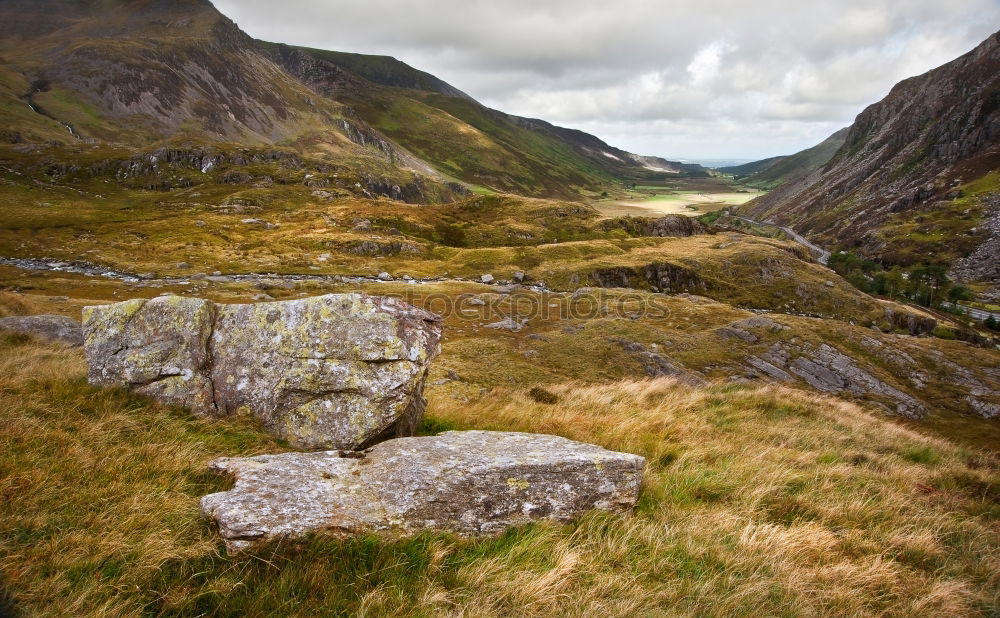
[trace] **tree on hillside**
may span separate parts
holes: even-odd
[[[970,289],[961,283],[957,283],[949,289],[947,295],[949,300],[953,303],[963,300],[971,300],[975,297]]]

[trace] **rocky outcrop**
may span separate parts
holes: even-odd
[[[757,343],[760,337],[752,331],[758,329],[765,332],[776,333],[787,330],[789,328],[769,318],[762,316],[754,316],[746,319],[734,322],[726,326],[716,329],[716,334],[724,339],[739,340],[749,343]]]
[[[656,219],[636,217],[621,217],[607,220],[601,224],[604,230],[609,230],[621,229],[633,236],[676,237],[686,237],[710,232],[703,223],[694,218],[682,215],[666,215]]]
[[[974,220],[967,209],[955,209],[951,202],[959,196],[956,187],[979,178],[996,167],[996,146],[1000,131],[1000,33],[994,33],[974,50],[927,73],[899,82],[885,98],[862,111],[846,134],[843,145],[827,164],[785,184],[739,209],[752,218],[789,225],[824,246],[850,248],[870,257],[908,262],[927,260],[929,254],[912,251],[912,237],[903,234],[898,240],[888,239],[883,231],[904,220],[924,225],[924,218],[941,216],[947,223],[938,229],[956,254],[973,257],[959,266],[976,278],[994,271],[995,255],[979,248],[993,236],[984,229],[973,232]],[[981,227],[990,225],[988,212]]]
[[[35,315],[31,316],[16,316],[0,318],[0,331],[4,331],[32,336],[51,341],[61,342],[75,347],[83,345],[83,332],[80,323],[68,317],[56,315]]]
[[[423,530],[444,530],[466,535],[496,534],[512,526],[539,520],[566,522],[592,508],[620,513],[632,509],[638,497],[645,460],[640,456],[616,452],[554,436],[501,432],[448,432],[432,437],[404,438],[383,442],[363,452],[290,453],[243,458],[223,458],[211,463],[212,470],[236,476],[234,489],[202,497],[202,510],[215,521],[230,550],[239,550],[256,541],[321,531],[342,535],[369,533],[414,533]]]
[[[669,293],[687,293],[707,290],[707,284],[698,274],[695,268],[667,262],[655,262],[641,267],[628,267],[622,266],[597,269],[589,273],[590,280],[598,286],[605,288],[648,288],[658,292]]]
[[[649,348],[638,342],[613,337],[610,341],[617,344],[632,355],[641,365],[646,375],[651,378],[662,377],[671,377],[681,382],[694,386],[701,386],[708,383],[701,375],[682,366],[660,352],[658,347],[655,343]]]
[[[930,334],[937,326],[937,320],[930,316],[925,314],[920,314],[905,310],[901,307],[894,308],[889,306],[884,306],[884,311],[886,319],[892,327],[905,330],[911,335]]]
[[[382,439],[412,434],[424,411],[423,384],[430,361],[439,352],[440,318],[395,299],[342,293],[292,301],[243,305],[218,305],[206,300],[171,296],[148,300],[140,299],[84,309],[85,350],[89,366],[89,381],[97,385],[124,385],[168,404],[185,406],[203,415],[222,416],[253,414],[273,433],[300,447],[355,449]]]
[[[960,259],[954,264],[951,274],[955,279],[965,281],[989,281],[993,286],[992,298],[1000,301],[1000,259],[996,259],[1000,254],[1000,194],[993,194],[982,198],[983,210],[983,219],[974,231],[985,236],[985,240],[973,251],[967,256]]]
[[[872,399],[890,401],[897,414],[910,418],[922,418],[926,413],[926,407],[919,400],[879,379],[858,365],[857,361],[827,344],[814,345],[794,340],[773,343],[765,353],[747,358],[748,365],[774,379],[789,382],[794,380],[791,373],[818,390],[829,393],[848,393]]]

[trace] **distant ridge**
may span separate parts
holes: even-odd
[[[587,133],[490,110],[447,82],[390,57],[321,50],[253,40],[206,0],[4,0],[0,5],[0,123],[4,128],[0,139],[28,142],[91,142],[146,147],[166,141],[237,146],[279,146],[351,167],[357,174],[370,174],[370,168],[411,170],[439,184],[459,181],[469,187],[532,196],[574,199],[621,191],[625,182],[707,174],[703,168],[624,152]]]
[[[743,169],[746,183],[776,183],[776,189],[741,208],[743,214],[789,226],[829,249],[851,249],[887,264],[938,264],[954,267],[963,279],[1000,282],[1000,178],[1000,33],[995,33],[967,54],[926,73],[898,83],[884,99],[864,109],[842,136],[843,143],[829,161],[807,173],[790,176],[782,170],[794,157]]]

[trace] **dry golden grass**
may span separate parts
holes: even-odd
[[[434,390],[424,431],[470,427],[553,433],[645,455],[649,463],[641,502],[631,518],[591,514],[571,526],[532,525],[495,538],[465,540],[442,534],[400,539],[314,537],[299,543],[277,543],[234,558],[227,557],[197,508],[197,497],[224,484],[204,474],[204,464],[214,456],[282,449],[253,427],[198,420],[119,391],[87,387],[81,353],[10,336],[0,342],[0,568],[9,595],[26,615],[136,616],[143,615],[591,616],[674,615],[990,615],[1000,610],[997,459],[891,425],[848,403],[775,386],[716,385],[697,389],[666,380],[546,386],[561,400],[556,406],[536,403],[524,389],[495,389],[479,400],[465,403]]]
[[[717,386],[695,390],[664,379],[593,386],[567,385],[551,389],[563,402],[555,406],[541,406],[519,391],[496,395],[472,405],[434,401],[435,418],[455,424],[553,433],[647,455],[650,461],[642,505],[632,520],[589,520],[569,534],[549,531],[551,570],[526,577],[532,581],[558,581],[559,590],[528,598],[510,576],[516,565],[487,563],[464,568],[471,582],[468,595],[439,592],[465,614],[498,614],[505,608],[547,605],[540,613],[629,615],[638,612],[719,615],[973,615],[997,610],[1000,563],[996,518],[1000,514],[996,460],[893,426],[845,402],[778,387]]]

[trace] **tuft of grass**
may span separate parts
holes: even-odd
[[[553,393],[541,387],[536,386],[530,389],[528,393],[529,397],[535,402],[549,405],[553,405],[559,402],[559,397]]]
[[[908,447],[900,455],[905,459],[912,462],[927,465],[934,465],[941,459],[934,449],[926,445]]]

